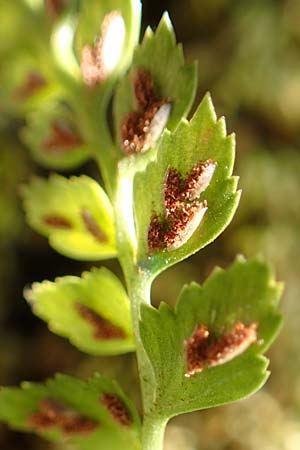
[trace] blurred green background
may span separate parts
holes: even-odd
[[[173,305],[183,284],[192,280],[202,282],[215,265],[227,266],[239,252],[248,255],[260,254],[274,265],[279,279],[284,281],[286,286],[282,304],[285,320],[284,328],[270,352],[272,376],[266,386],[250,399],[217,409],[186,415],[173,420],[168,428],[164,450],[300,450],[300,381],[299,377],[300,283],[300,7],[300,0],[192,0],[162,1],[144,0],[143,24],[156,25],[164,9],[169,10],[179,41],[183,42],[187,61],[199,60],[199,86],[197,101],[208,89],[212,94],[218,115],[225,114],[229,133],[235,130],[237,137],[237,159],[235,173],[240,175],[240,186],[243,190],[240,208],[230,227],[218,240],[195,256],[169,270],[158,278],[153,287],[153,296],[156,304],[163,299]],[[46,240],[36,234],[25,224],[19,197],[20,186],[33,174],[48,175],[46,171],[35,164],[18,135],[24,123],[24,108],[35,109],[25,88],[29,73],[46,70],[37,56],[41,24],[22,0],[0,0],[0,303],[0,385],[16,384],[23,380],[41,380],[59,371],[85,377],[97,370],[114,377],[139,402],[135,360],[132,354],[110,359],[89,357],[78,351],[65,340],[50,333],[44,323],[34,317],[23,299],[22,290],[26,284],[67,274],[79,274],[91,265],[68,260],[50,248]],[[53,446],[34,436],[13,432],[0,424],[0,448],[4,450],[61,450],[67,446]],[[97,176],[96,166],[89,161],[78,172]],[[71,2],[62,0],[54,2],[45,1],[47,7],[51,3],[63,6]],[[107,266],[119,273],[117,263],[109,262]],[[31,8],[38,2],[27,0]],[[46,31],[43,45],[48,43]]]

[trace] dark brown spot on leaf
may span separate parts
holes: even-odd
[[[165,250],[167,247],[168,237],[168,232],[171,227],[172,221],[170,224],[166,221],[162,215],[154,214],[151,219],[150,225],[148,231],[148,247],[150,252],[157,250]]]
[[[46,11],[49,16],[52,20],[54,20],[62,13],[64,8],[66,5],[66,0],[44,0],[45,6]]]
[[[42,218],[43,223],[51,227],[61,229],[70,229],[72,228],[72,224],[66,219],[62,216],[54,215],[47,215]]]
[[[91,233],[94,237],[95,239],[101,243],[107,242],[107,237],[100,228],[94,218],[92,214],[88,209],[84,208],[82,208],[81,212],[81,216],[86,228],[90,234]]]
[[[171,107],[166,108],[165,105],[170,105],[170,100],[165,98],[160,98],[156,95],[151,74],[147,71],[143,69],[138,69],[133,81],[134,92],[138,106],[138,110],[127,114],[124,118],[121,125],[122,143],[123,150],[127,154],[139,153],[148,150],[161,133],[167,121]]]
[[[101,399],[101,403],[106,407],[114,419],[122,425],[127,427],[131,425],[132,423],[132,419],[129,412],[123,402],[117,395],[113,394],[104,394]]]
[[[39,432],[44,432],[54,427],[59,427],[63,433],[67,435],[80,434],[88,434],[94,431],[99,425],[98,423],[91,419],[83,416],[76,411],[50,399],[42,399],[39,404],[38,411],[31,415],[28,419],[29,425]]]
[[[206,368],[226,363],[246,350],[251,345],[257,341],[257,324],[253,323],[246,327],[242,322],[237,322],[229,332],[217,338],[211,335],[207,327],[202,324],[198,325],[193,334],[187,342],[185,342],[186,350],[187,371],[185,375],[187,377],[200,373]]]
[[[46,81],[43,77],[42,75],[37,72],[32,71],[28,74],[27,78],[22,86],[21,86],[16,90],[15,97],[19,100],[24,101],[26,100],[40,89],[46,85]]]
[[[134,78],[133,84],[135,96],[138,104],[138,109],[143,112],[147,111],[149,107],[158,101],[158,99],[155,93],[153,81],[150,72],[140,68],[138,69]]]
[[[75,305],[77,310],[81,317],[91,324],[93,331],[93,337],[98,340],[124,339],[126,338],[126,334],[125,334],[124,330],[113,324],[108,320],[104,318],[99,314],[90,308],[78,302]]]
[[[170,168],[167,173],[164,185],[164,203],[166,215],[168,217],[172,217],[175,213],[179,206],[180,207],[183,202],[182,193],[184,189],[184,182],[182,178],[180,173],[174,168]]]
[[[201,222],[207,209],[207,200],[201,202],[198,200],[202,192],[208,187],[214,172],[217,163],[208,159],[207,161],[196,163],[184,179],[176,169],[172,168],[168,169],[165,180],[164,187],[164,214],[153,214],[148,231],[148,245],[150,252],[157,250],[175,249],[181,246],[190,238]]]
[[[43,150],[47,153],[56,153],[58,154],[67,152],[83,144],[81,137],[71,128],[64,122],[60,120],[55,120],[51,125],[51,135],[42,145]]]
[[[192,235],[199,225],[207,209],[207,203],[205,200],[202,202],[196,202],[192,204],[185,204],[176,210],[173,217],[152,215],[148,233],[148,245],[150,252],[158,250],[176,249],[183,245]]]

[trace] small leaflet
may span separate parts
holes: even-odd
[[[153,369],[155,388],[155,409],[158,415],[171,418],[176,415],[230,403],[245,398],[262,387],[269,375],[268,361],[263,355],[272,343],[280,328],[283,319],[277,309],[282,290],[282,284],[275,281],[271,268],[263,262],[257,259],[247,261],[240,257],[226,270],[217,267],[201,286],[194,282],[184,286],[174,309],[162,301],[157,309],[146,304],[141,307],[140,335]]]
[[[49,238],[50,245],[62,254],[76,259],[89,260],[105,259],[116,256],[114,221],[112,206],[105,192],[96,181],[86,176],[66,178],[59,175],[53,175],[47,180],[37,178],[33,179],[31,183],[23,188],[24,204],[27,215],[27,220],[34,229]]]
[[[54,378],[48,379],[43,383],[23,382],[20,387],[1,387],[0,394],[0,420],[7,424],[13,429],[23,432],[36,433],[41,437],[53,442],[52,447],[92,450],[101,449],[140,450],[140,419],[135,407],[116,382],[97,373],[96,373],[91,377],[85,380],[77,378],[64,374],[57,374]]]
[[[46,280],[40,283],[34,283],[31,287],[24,290],[24,295],[32,308],[33,313],[48,323],[49,329],[53,332],[69,339],[72,344],[82,351],[94,355],[103,355],[120,354],[135,350],[135,346],[129,300],[121,281],[111,272],[103,267],[101,268],[92,268],[90,272],[84,272],[81,277],[69,276],[58,278],[54,282]]]

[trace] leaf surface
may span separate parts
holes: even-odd
[[[58,175],[53,175],[47,180],[36,178],[23,189],[24,204],[28,222],[34,229],[49,238],[50,245],[59,252],[71,258],[82,260],[98,260],[110,258],[116,256],[115,233],[112,207],[106,194],[97,182],[87,176],[73,177],[68,179]]]
[[[23,382],[21,388],[9,387],[2,388],[0,392],[0,420],[7,422],[11,427],[17,430],[37,433],[50,441],[61,441],[69,443],[81,450],[93,450],[97,448],[104,448],[110,450],[136,450],[140,449],[139,436],[139,419],[133,406],[121,390],[117,384],[97,374],[86,381],[80,380],[70,376],[59,374],[54,378],[47,380],[46,384]],[[120,406],[119,415],[113,414],[112,409],[113,404]],[[60,425],[54,423],[57,419],[52,417],[57,415]]]
[[[184,287],[174,310],[162,302],[158,310],[143,304],[141,312],[142,319],[140,326],[142,341],[153,367],[156,386],[154,402],[154,413],[167,418],[183,413],[229,403],[247,397],[263,385],[270,374],[266,371],[268,360],[261,354],[267,350],[278,332],[282,317],[277,311],[282,286],[275,282],[270,268],[264,263],[254,259],[247,262],[239,257],[228,270],[216,269],[202,286],[192,283]],[[246,327],[255,324],[257,328],[257,340],[238,355],[215,365],[207,366],[203,370],[193,374],[188,374],[188,343],[199,325],[206,326],[212,336],[219,340],[238,323],[243,323]],[[196,359],[201,357],[199,350],[193,355]]]
[[[226,136],[225,122],[223,118],[217,120],[213,105],[210,96],[206,94],[190,122],[182,120],[175,131],[171,133],[166,130],[158,146],[156,158],[146,166],[145,170],[137,173],[134,183],[134,191],[135,217],[138,245],[138,257],[141,266],[145,267],[155,274],[198,251],[211,242],[224,230],[231,220],[239,202],[240,192],[236,191],[238,178],[232,176],[235,153],[234,135]],[[215,170],[208,186],[200,196],[198,200],[202,202],[207,202],[207,209],[199,224],[184,243],[176,248],[169,248],[151,252],[149,247],[148,236],[151,220],[154,215],[165,216],[164,192],[168,170],[175,169],[182,178],[186,179],[196,164],[213,160],[216,165]]]
[[[149,72],[153,81],[155,90],[159,98],[165,98],[170,100],[171,104],[171,110],[169,118],[167,122],[167,127],[171,130],[175,129],[181,118],[187,115],[192,105],[196,91],[197,79],[196,68],[195,64],[186,64],[184,61],[182,46],[176,44],[176,39],[174,31],[168,15],[165,12],[155,32],[148,28],[145,33],[142,43],[135,49],[132,65],[129,74],[123,78],[118,87],[114,101],[114,110],[116,121],[116,132],[119,143],[122,143],[121,134],[122,122],[127,114],[137,110],[137,102],[134,91],[133,81],[138,69],[143,69]]]
[[[56,279],[55,282],[45,281],[41,283],[34,283],[31,289],[25,289],[25,296],[31,305],[34,313],[49,324],[49,328],[54,332],[69,339],[79,349],[90,354],[101,355],[118,354],[134,350],[134,340],[130,312],[129,300],[119,279],[111,272],[105,268],[94,268],[89,272],[84,272],[81,278],[74,276],[68,276]]]
[[[38,111],[28,115],[27,125],[22,131],[22,137],[25,143],[29,148],[35,160],[42,165],[48,168],[59,170],[69,170],[77,167],[90,157],[90,150],[80,134],[77,128],[75,119],[70,111],[56,103],[51,103]]]

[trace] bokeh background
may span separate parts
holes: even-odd
[[[235,218],[225,233],[214,243],[195,256],[169,270],[158,278],[153,288],[155,304],[163,299],[173,305],[183,284],[193,280],[202,282],[215,265],[226,267],[239,252],[248,256],[260,254],[272,263],[280,280],[284,280],[286,287],[281,307],[285,317],[285,326],[270,352],[272,374],[266,386],[251,398],[232,405],[186,415],[170,421],[164,450],[300,450],[300,381],[299,377],[300,331],[300,41],[300,0],[192,0],[162,1],[144,0],[143,24],[156,25],[163,11],[167,8],[174,24],[178,40],[183,42],[187,61],[199,60],[199,79],[198,102],[207,90],[211,91],[218,114],[226,116],[229,133],[235,130],[237,137],[237,159],[235,173],[240,175],[240,186],[243,190],[241,205]],[[119,380],[127,392],[139,401],[135,360],[131,354],[115,358],[94,358],[79,352],[65,340],[50,333],[45,324],[33,316],[22,295],[23,287],[32,282],[67,274],[78,275],[91,265],[72,261],[59,255],[49,247],[46,240],[36,234],[25,224],[19,196],[20,185],[28,180],[32,174],[48,175],[46,171],[35,164],[18,135],[24,123],[22,84],[31,66],[39,70],[39,61],[35,54],[38,43],[37,24],[22,0],[0,0],[0,334],[0,385],[14,385],[25,379],[39,381],[61,371],[85,377],[98,370]],[[50,444],[37,437],[10,431],[0,424],[0,448],[4,450],[61,450],[67,447]],[[97,176],[97,169],[93,163],[86,163],[79,172]],[[109,261],[107,266],[119,273],[119,266]]]

